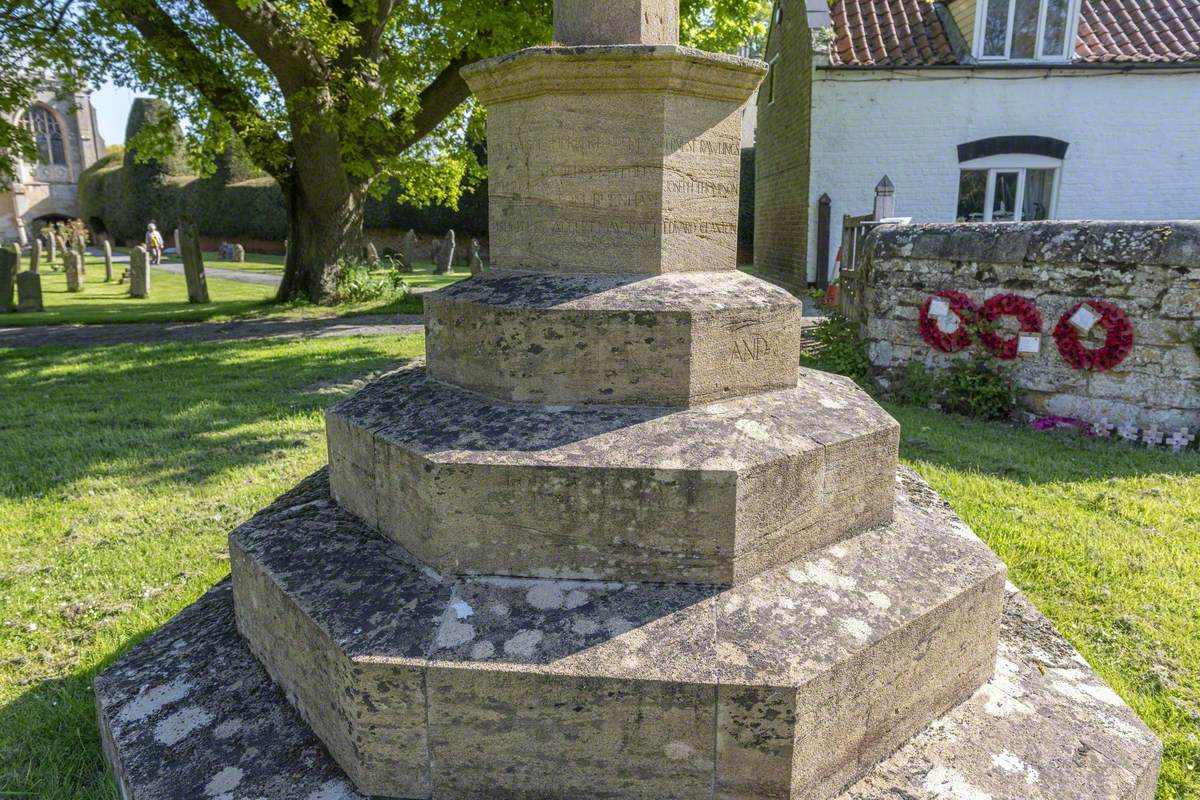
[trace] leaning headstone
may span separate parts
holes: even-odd
[[[377,248],[373,242],[367,242],[365,249],[365,255],[368,265],[372,267],[377,266],[379,261],[379,256]]]
[[[18,274],[16,282],[17,292],[17,312],[44,312],[41,282],[41,277],[37,272],[27,271]]]
[[[84,278],[81,259],[77,253],[73,251],[67,250],[64,254],[65,269],[66,275],[67,291],[71,293],[83,292],[84,288]]]
[[[471,275],[476,275],[482,272],[484,267],[480,251],[480,242],[476,239],[472,239],[470,244],[469,269]]]
[[[413,272],[415,255],[416,239],[415,232],[410,228],[402,239],[400,251],[400,258],[401,264],[400,271],[404,273],[409,274]]]
[[[437,258],[435,262],[434,274],[443,275],[451,271],[453,262],[456,243],[454,230],[449,230],[442,241],[437,252]]]
[[[33,241],[30,263],[30,272],[38,273],[42,259],[43,251],[43,244],[40,237],[35,237]]]
[[[14,293],[18,271],[18,262],[10,248],[4,248],[0,253],[0,312],[6,312],[14,310],[16,306],[14,298]]]
[[[238,263],[245,263],[245,248],[240,244],[234,244],[231,248],[231,261]]]
[[[105,282],[111,282],[113,278],[113,269],[112,250],[110,241],[106,238],[102,243],[105,269]]]
[[[140,244],[131,249],[130,254],[129,281],[129,292],[130,296],[138,298],[148,297],[150,293],[150,279],[149,256],[145,246]]]
[[[193,220],[184,220],[176,231],[176,237],[181,246],[180,256],[183,262],[189,302],[195,304],[205,304],[210,302],[206,281],[200,240],[197,226]]]

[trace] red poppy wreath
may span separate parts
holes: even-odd
[[[1093,299],[1076,304],[1063,314],[1053,332],[1059,352],[1065,361],[1076,370],[1106,371],[1120,364],[1131,352],[1133,344],[1133,328],[1124,312],[1114,304],[1103,300]],[[1082,344],[1079,331],[1069,321],[1085,303],[1100,316],[1095,323],[1107,331],[1104,345],[1095,349],[1089,349]]]
[[[989,324],[1005,316],[1012,316],[1016,318],[1020,333],[1041,333],[1043,323],[1041,315],[1033,301],[1015,294],[1000,294],[986,300],[979,311],[979,335],[982,343],[997,359],[1010,360],[1017,358],[1020,336],[1005,337],[996,332],[995,328]]]
[[[949,353],[963,350],[970,346],[971,340],[968,328],[974,324],[977,311],[976,305],[966,294],[956,291],[944,290],[926,299],[920,310],[919,321],[919,330],[923,340],[938,351]],[[959,325],[953,332],[944,332],[938,324],[938,319],[929,315],[930,306],[936,296],[947,301],[951,313],[959,317]]]

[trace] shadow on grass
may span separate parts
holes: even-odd
[[[203,482],[223,472],[270,459],[272,452],[309,443],[314,425],[290,425],[293,418],[317,413],[337,399],[336,393],[305,388],[400,365],[407,359],[388,357],[376,346],[348,343],[315,349],[274,341],[253,340],[237,342],[106,347],[69,352],[61,348],[0,351],[5,407],[0,423],[6,456],[0,464],[0,497],[40,497],[84,478],[118,479],[129,487]]]
[[[1200,471],[1200,454],[1193,450],[1178,455],[1163,448],[1151,449],[1121,441],[1093,439],[1071,430],[1038,431],[1014,423],[986,422],[915,407],[884,403],[885,407],[901,424],[901,458],[953,470],[982,473],[1026,485],[1088,481],[1160,475],[1193,475]]]

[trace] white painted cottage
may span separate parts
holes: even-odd
[[[791,182],[804,196],[805,249],[786,260],[765,238],[779,221],[768,219],[756,236],[756,261],[774,262],[773,272],[790,269],[814,283],[820,270],[817,203],[828,194],[832,220],[828,254],[831,270],[840,242],[842,216],[871,213],[875,186],[886,173],[896,186],[896,213],[923,222],[1065,219],[1200,219],[1200,0],[834,0],[830,6],[830,27],[804,35],[785,35],[787,25],[807,26],[803,0],[777,0],[766,52],[774,72],[759,99],[757,204],[770,215],[774,193],[788,191],[788,180],[772,180],[771,165],[787,162],[782,151],[800,141],[786,115],[808,114],[807,180]],[[811,63],[807,70],[785,69],[788,59]],[[799,73],[810,75],[810,86],[803,86]]]

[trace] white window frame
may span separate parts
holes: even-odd
[[[1057,54],[1043,54],[1042,50],[1049,0],[1039,0],[1038,23],[1035,42],[1035,54],[1033,59],[1011,59],[1012,37],[1013,25],[1017,0],[1008,0],[1008,14],[1005,37],[1005,51],[1003,55],[984,55],[984,48],[989,0],[977,0],[973,51],[977,61],[990,63],[1007,62],[1036,64],[1041,63],[1066,63],[1071,60],[1078,37],[1081,7],[1081,0],[1069,0],[1067,11],[1063,51]]]
[[[1020,222],[1023,209],[1026,170],[1034,169],[1054,169],[1054,174],[1052,183],[1050,207],[1047,213],[1047,219],[1056,219],[1059,193],[1062,175],[1063,161],[1054,157],[1026,154],[1011,154],[985,157],[959,163],[959,186],[961,190],[961,173],[965,171],[987,171],[987,177],[982,223],[992,223],[996,177],[997,173],[1018,172],[1018,178],[1015,196],[1018,200],[1017,206],[1013,210],[1013,222]],[[960,198],[956,196],[956,209]]]

